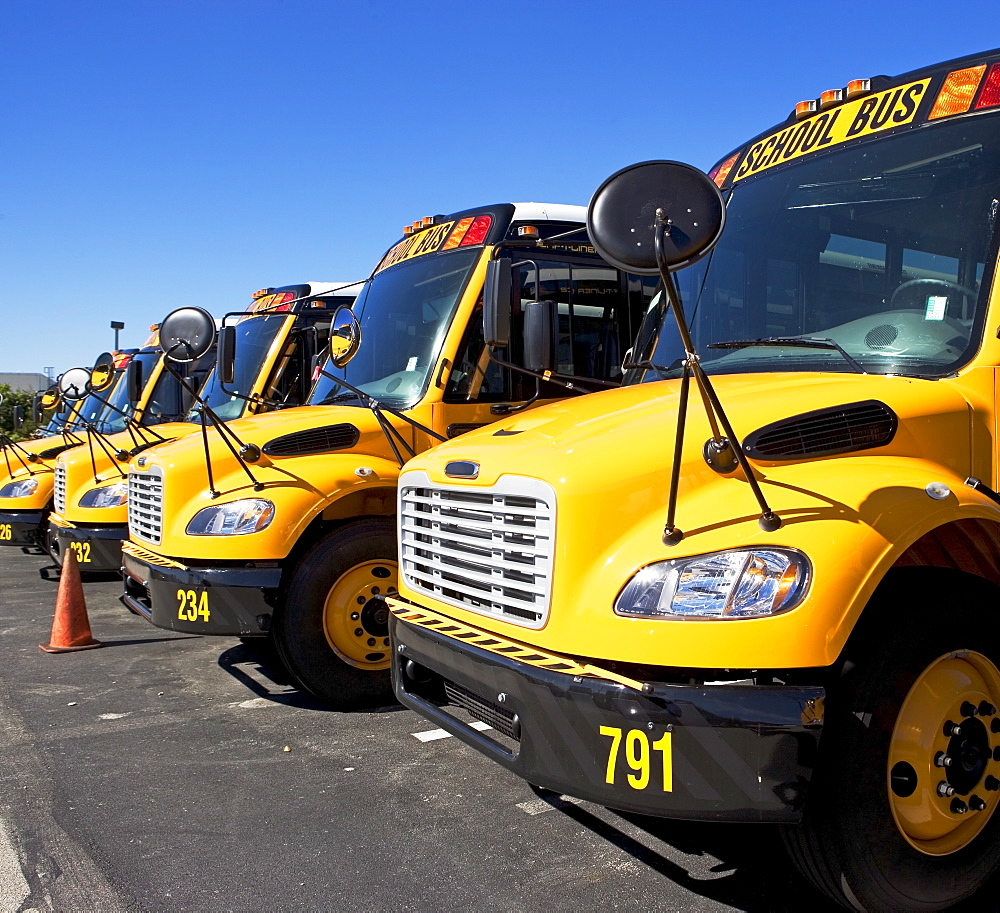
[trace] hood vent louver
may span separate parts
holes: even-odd
[[[893,439],[898,426],[898,418],[888,406],[880,401],[871,400],[808,412],[765,426],[748,435],[744,442],[744,450],[751,459],[771,461],[790,460],[848,453],[888,445]]]
[[[61,454],[68,450],[80,445],[75,443],[65,443],[48,449],[38,452],[38,458],[45,460],[53,460]]]
[[[269,441],[262,449],[263,453],[269,456],[293,456],[315,454],[350,448],[356,445],[361,434],[353,424],[341,423],[292,433]]]

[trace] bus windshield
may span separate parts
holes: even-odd
[[[141,426],[151,426],[168,422],[183,421],[192,405],[193,397],[181,384],[175,375],[165,368],[159,375],[146,403],[140,422]],[[214,347],[210,352],[189,363],[173,364],[173,370],[185,379],[186,386],[197,392],[204,382],[207,374],[214,364],[215,352]],[[143,377],[149,377],[144,366]]]
[[[233,393],[222,389],[217,371],[212,371],[201,393],[209,408],[224,420],[238,419],[243,413],[247,401],[241,397],[248,396],[261,371],[267,355],[284,323],[290,317],[285,313],[248,315],[239,319],[236,325],[236,338],[235,349],[238,355],[234,363],[234,381],[225,387]],[[196,405],[188,414],[186,420],[192,422],[201,422],[201,407]]]
[[[377,273],[365,287],[353,306],[362,330],[360,349],[345,368],[337,368],[328,359],[323,370],[334,377],[341,377],[382,403],[397,408],[409,406],[418,400],[426,386],[430,369],[437,359],[458,302],[482,249],[465,249],[407,260]],[[309,405],[335,404],[362,405],[357,396],[328,377],[321,376],[310,394]]]
[[[952,373],[971,359],[981,339],[988,288],[984,288],[1000,194],[1000,120],[996,114],[930,124],[906,132],[821,153],[736,183],[727,202],[727,223],[716,249],[707,258],[675,275],[703,369],[712,374],[788,371],[858,372],[936,377]],[[680,375],[684,351],[661,291],[648,310],[633,352],[627,384]]]

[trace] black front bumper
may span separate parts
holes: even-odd
[[[276,603],[281,575],[281,568],[180,568],[158,565],[123,552],[122,567],[125,589],[120,601],[131,611],[144,617],[157,627],[198,634],[240,636],[263,636],[268,632]]]
[[[49,509],[29,511],[0,511],[0,546],[40,546],[44,545],[47,521],[49,513]]]
[[[392,616],[389,626],[393,644],[393,681],[397,699],[533,784],[620,810],[675,818],[732,821],[798,822],[818,751],[824,691],[821,687],[729,685],[685,686],[656,683],[641,692],[609,680],[549,671]],[[473,727],[464,717],[470,716],[506,733],[502,738]]]
[[[84,572],[109,572],[118,573],[122,565],[121,542],[128,537],[128,524],[116,524],[105,526],[81,526],[67,527],[57,526],[50,522],[48,532],[48,551],[56,562],[61,565],[67,551],[71,548],[75,551],[80,570]]]

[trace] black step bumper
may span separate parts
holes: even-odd
[[[625,811],[675,818],[728,821],[798,822],[815,763],[822,726],[823,688],[732,684],[689,686],[651,683],[645,693],[605,679],[548,671],[403,620],[393,615],[389,624],[393,647],[393,683],[399,700],[534,785]],[[493,730],[471,726],[470,718],[492,724]]]
[[[122,567],[125,589],[120,601],[131,611],[144,617],[156,626],[170,630],[209,635],[247,636],[264,635],[268,632],[276,603],[281,575],[281,568],[180,568],[158,565],[123,552]]]

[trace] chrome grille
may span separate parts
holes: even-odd
[[[551,596],[552,561],[555,521],[555,497],[552,488],[537,480],[506,475],[497,486],[489,488],[434,485],[421,470],[404,474],[400,481],[400,537],[402,569],[408,587],[431,594],[442,602],[527,627],[540,628],[547,619]]]
[[[66,510],[67,474],[65,465],[62,461],[58,461],[55,466],[54,475],[54,482],[53,497],[54,509],[57,514],[64,515]]]
[[[155,466],[148,471],[141,473],[130,472],[128,484],[128,524],[130,534],[153,544],[159,544],[161,540],[162,526],[162,507],[163,481],[161,471]]]

